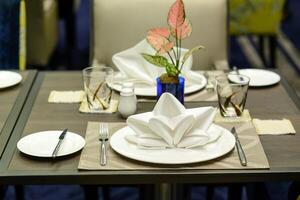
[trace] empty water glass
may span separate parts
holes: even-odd
[[[104,110],[109,108],[109,106],[112,94],[112,89],[108,86],[113,83],[113,69],[109,67],[100,67],[96,66],[98,67],[89,67],[82,70],[83,75],[84,87],[88,105],[91,110]]]
[[[216,79],[217,83],[217,87],[218,101],[221,115],[224,117],[238,117],[242,116],[245,106],[249,84],[250,79],[247,76],[235,74],[224,74],[226,75],[217,76]]]

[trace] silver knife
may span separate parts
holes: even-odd
[[[241,165],[243,166],[247,166],[247,160],[244,152],[238,137],[235,127],[234,126],[231,130],[231,131],[234,136],[236,140],[236,146],[237,150]]]
[[[60,134],[58,143],[57,144],[52,154],[52,158],[56,158],[57,156],[57,154],[61,145],[62,142],[66,134],[68,129],[64,129],[66,130],[62,130],[64,131]]]

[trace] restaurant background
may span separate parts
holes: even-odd
[[[20,26],[19,22],[21,12],[19,0],[0,0],[0,69],[18,69],[20,65],[20,49],[22,45],[26,45],[26,68],[44,70],[78,70],[89,66],[90,56],[90,24],[89,19],[90,5],[88,0],[75,1],[71,0],[56,1],[52,0],[34,0],[26,1],[27,20],[26,33],[26,44],[20,35]],[[300,82],[299,78],[300,72],[300,40],[299,36],[300,30],[300,2],[296,0],[244,0],[230,0],[230,49],[229,58],[230,66],[237,66],[241,68],[248,68],[277,67],[297,92],[300,96]],[[29,199],[35,199],[42,196],[46,199],[54,199],[59,190],[62,199],[84,199],[79,186],[25,186],[25,197]],[[267,190],[272,199],[284,199],[290,183],[266,183]],[[118,188],[111,193],[113,199],[137,199],[137,190],[133,188]],[[193,190],[193,198],[201,199],[202,194],[205,194],[205,187],[198,187]],[[217,199],[225,198],[226,189],[221,187],[214,193]],[[13,199],[15,194],[13,188],[9,186],[6,199]],[[276,49],[274,61],[272,62],[270,46]],[[277,37],[276,42],[271,38]],[[262,53],[261,46],[265,46]],[[276,29],[279,24],[280,29]]]

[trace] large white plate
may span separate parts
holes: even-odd
[[[201,74],[197,73],[196,75],[192,74],[191,75],[193,79],[198,79],[198,81],[197,82],[191,81],[189,85],[185,84],[185,91],[184,89],[185,94],[188,94],[193,93],[202,89],[206,86],[207,82],[206,78]],[[146,96],[153,97],[157,95],[156,86],[151,86],[143,84],[135,84],[135,94],[139,96]],[[110,85],[110,87],[119,92],[121,91],[122,87],[122,85],[118,83],[116,84]]]
[[[279,75],[274,72],[266,70],[260,69],[242,69],[238,71],[240,72],[239,73],[246,76],[250,78],[250,81],[249,86],[254,87],[260,87],[273,85],[279,82],[281,78],[280,77]],[[233,71],[232,73],[234,73]]]
[[[19,74],[15,72],[7,71],[0,71],[0,89],[4,89],[5,88],[10,87],[17,84],[21,82],[22,78],[23,77]]]
[[[204,145],[206,146],[191,149],[177,148],[168,149],[160,150],[151,150],[138,148],[138,146],[134,144],[127,141],[125,137],[127,135],[134,134],[134,131],[128,126],[123,128],[119,130],[111,136],[110,143],[111,147],[118,153],[124,156],[135,160],[152,163],[163,164],[185,164],[192,163],[201,162],[217,158],[222,156],[229,152],[234,148],[235,144],[235,139],[233,135],[227,130],[219,126],[213,124],[211,128],[215,128],[223,130],[223,134],[221,136],[217,141],[210,144]]]
[[[17,148],[22,152],[28,155],[39,157],[52,157],[52,154],[59,140],[59,137],[62,132],[62,131],[59,130],[55,131],[46,131],[34,133],[26,136],[19,140],[17,144]],[[84,138],[77,134],[68,131],[66,134],[64,139],[59,149],[57,156],[63,156],[71,154],[76,152],[80,150],[84,147],[85,143],[85,142]]]

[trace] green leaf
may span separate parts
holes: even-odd
[[[177,67],[175,65],[168,63],[168,65],[166,67],[166,71],[169,76],[178,76],[179,73]]]
[[[168,62],[167,58],[164,57],[159,55],[151,55],[144,53],[142,53],[143,58],[149,62],[150,63],[160,67],[165,67],[166,71],[169,76],[178,76],[178,75],[180,72],[180,70],[174,65]]]
[[[199,45],[195,47],[186,52],[183,57],[182,62],[182,63],[186,63],[185,62],[189,57],[190,55],[194,53],[194,52],[198,50],[205,49],[205,47],[200,45]]]
[[[167,67],[168,63],[169,64],[167,59],[165,57],[158,55],[154,55],[154,56],[149,54],[143,53],[142,54],[143,58],[149,62],[150,63],[157,66],[162,67]]]

